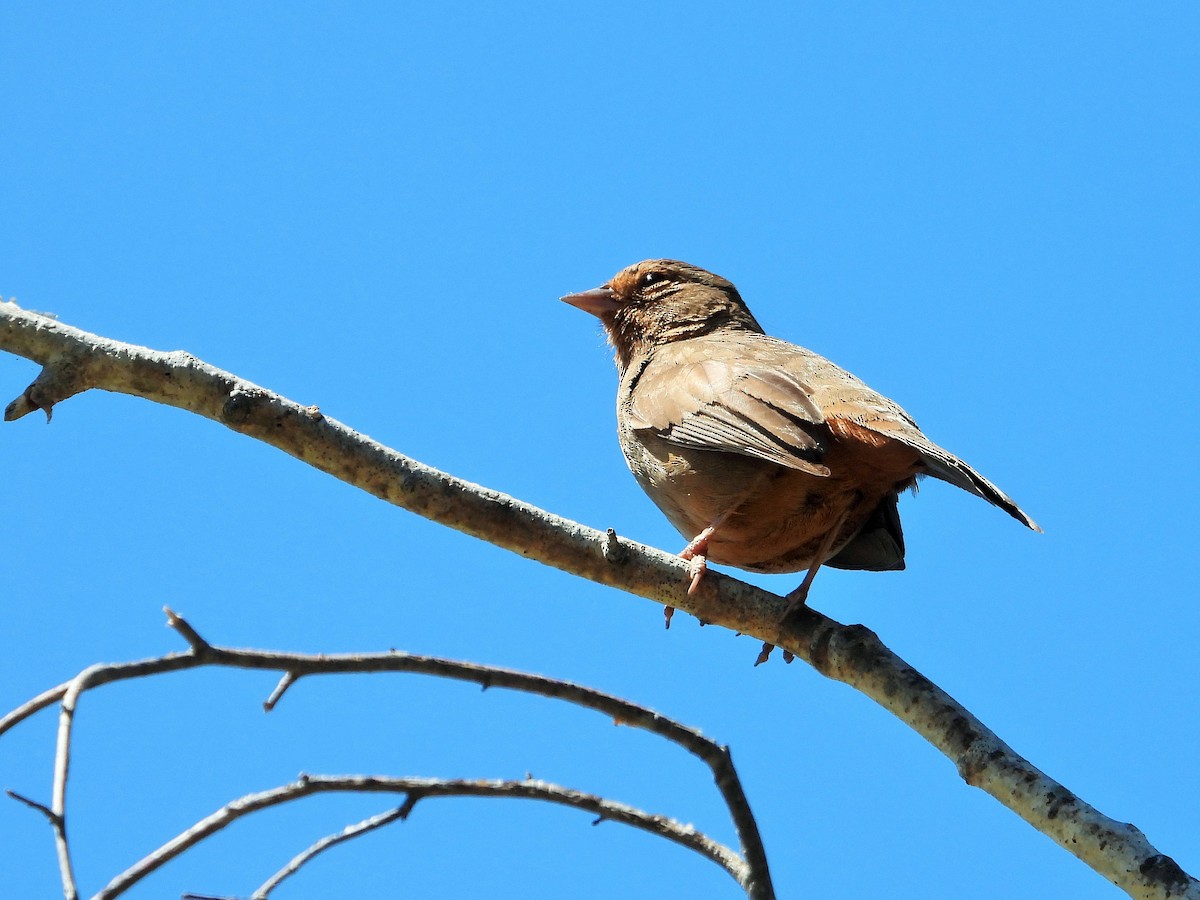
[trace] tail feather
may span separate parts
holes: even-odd
[[[857,535],[835,555],[825,561],[825,565],[842,569],[881,571],[896,571],[904,569],[905,544],[897,504],[897,494],[893,493],[884,499],[868,519]]]
[[[925,448],[921,452],[928,474],[975,494],[1002,509],[1014,518],[1032,530],[1041,533],[1043,529],[1015,503],[1010,497],[964,462],[941,448],[933,448],[941,452],[935,453]]]

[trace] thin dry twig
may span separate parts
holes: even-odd
[[[74,717],[79,697],[87,688],[91,677],[100,666],[93,666],[84,670],[69,683],[60,703],[59,725],[57,733],[51,808],[54,815],[51,821],[54,835],[65,900],[75,900],[78,896],[77,882],[74,875],[66,828],[66,796],[71,756],[71,739]]]
[[[295,672],[287,671],[282,677],[266,700],[262,703],[264,711],[271,712],[282,698],[287,689],[298,680],[299,676]]]
[[[395,505],[541,562],[689,613],[706,622],[747,634],[797,656],[827,676],[851,685],[905,722],[950,759],[966,782],[982,789],[1135,898],[1200,898],[1200,883],[1150,844],[1138,828],[1105,816],[1020,756],[956,701],[888,649],[875,634],[861,626],[845,626],[809,608],[780,624],[783,598],[713,571],[690,596],[687,563],[667,553],[569,521],[503,494],[464,481],[410,459],[319,413],[181,352],[163,353],[91,334],[0,301],[0,348],[40,363],[42,369],[34,381],[4,412],[9,421],[40,409],[49,415],[54,405],[82,391],[95,388],[129,394],[190,411],[276,447],[317,468]]]
[[[196,655],[202,657],[212,651],[212,648],[187,621],[180,617],[168,606],[164,606],[163,611],[167,617],[167,624],[181,635],[188,643]]]
[[[726,867],[752,900],[773,900],[774,893],[761,836],[727,748],[715,743],[697,731],[645,707],[581,685],[514,670],[394,651],[384,653],[315,655],[227,648],[208,643],[186,620],[167,607],[168,624],[188,642],[190,651],[127,663],[93,665],[71,680],[19,707],[20,717],[10,714],[9,728],[58,699],[62,705],[55,765],[53,808],[44,809],[54,826],[63,881],[74,883],[65,829],[65,808],[74,712],[82,692],[105,684],[162,673],[209,666],[282,671],[284,676],[267,701],[278,700],[286,686],[307,675],[401,672],[424,674],[539,695],[601,712],[617,723],[646,730],[675,743],[705,762],[713,773],[714,781],[729,811],[742,849],[742,856],[697,832],[694,838],[706,846],[720,848]],[[406,817],[415,801],[426,795],[414,789],[401,809]],[[188,842],[171,849],[172,857],[192,845]],[[42,810],[38,803],[23,801]]]
[[[251,900],[267,900],[271,892],[284,881],[295,874],[307,863],[316,856],[337,845],[383,827],[394,821],[405,819],[412,806],[400,806],[347,826],[339,832],[320,839],[297,855],[252,893]]]
[[[181,853],[245,815],[314,794],[332,792],[371,792],[404,793],[419,800],[436,797],[466,796],[535,799],[584,810],[606,820],[628,825],[675,842],[704,856],[719,865],[740,882],[744,876],[745,863],[734,851],[698,832],[691,826],[614,801],[542,781],[453,780],[367,776],[332,776],[308,775],[288,784],[269,790],[244,796],[227,804],[161,846],[112,880],[95,895],[95,900],[111,900]]]
[[[7,796],[43,814],[51,824],[57,824],[58,818],[55,813],[47,806],[22,795],[12,790],[5,790]]]
[[[42,709],[60,701],[70,683],[66,682],[49,689],[34,697],[0,717],[0,736],[19,723]]]

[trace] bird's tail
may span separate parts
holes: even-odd
[[[1028,515],[1006,494],[960,459],[937,447],[921,450],[928,474],[973,493],[1005,511],[1014,518],[1036,532],[1042,532],[1041,527]]]

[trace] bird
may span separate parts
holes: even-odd
[[[597,288],[563,296],[562,301],[598,317],[614,350],[618,373],[617,410],[618,439],[626,461],[637,482],[688,542],[679,555],[690,562],[689,594],[698,588],[709,561],[759,573],[806,573],[799,587],[788,593],[781,623],[806,604],[814,577],[822,565],[851,570],[887,571],[904,569],[905,546],[897,503],[899,494],[929,475],[981,497],[1036,532],[1042,529],[1011,498],[958,457],[929,440],[904,408],[814,351],[766,334],[730,280],[677,259],[650,259],[628,266]]]

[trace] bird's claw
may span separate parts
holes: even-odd
[[[690,560],[697,556],[705,556],[707,552],[707,547],[709,540],[715,531],[715,525],[710,525],[701,531],[697,536],[693,538],[685,548],[680,552],[679,556],[686,560]]]
[[[798,588],[790,593],[785,597],[787,604],[783,613],[780,617],[779,622],[782,623],[786,621],[800,608],[806,606],[810,580],[806,579],[805,583],[801,584]]]
[[[774,645],[768,642],[764,642],[759,654],[754,663],[755,667],[767,662],[774,648]]]
[[[689,568],[691,579],[687,592],[689,596],[696,592],[702,580],[707,567],[707,546],[710,539],[715,530],[715,525],[710,525],[700,532],[679,554],[680,558],[690,562]]]

